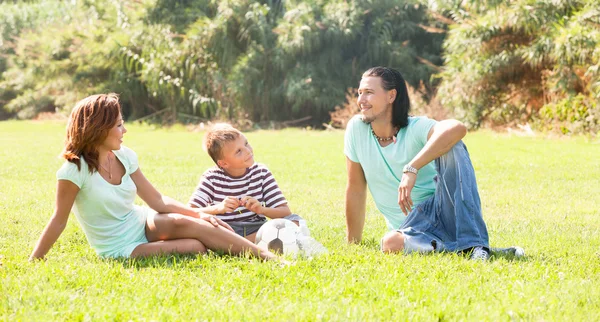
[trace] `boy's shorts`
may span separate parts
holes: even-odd
[[[266,219],[265,221],[245,222],[227,222],[233,229],[237,234],[243,237],[254,234],[259,230],[261,226],[267,222]],[[302,217],[296,214],[292,214],[283,218],[292,221],[297,221],[302,220]]]

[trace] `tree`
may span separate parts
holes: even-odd
[[[551,1],[516,0],[516,1],[435,1],[437,13],[451,17],[456,23],[452,25],[444,47],[446,60],[439,93],[444,105],[451,108],[472,127],[478,127],[487,122],[494,124],[513,124],[517,122],[537,121],[542,128],[558,126],[565,132],[571,131],[598,132],[600,122],[597,101],[600,96],[599,75],[600,47],[600,13],[596,1],[575,1],[569,0]],[[583,122],[574,127],[568,124],[575,120]]]
[[[415,1],[384,0],[380,1],[357,0],[263,1],[237,0],[158,0],[136,1],[97,0],[65,6],[62,14],[69,20],[34,24],[26,31],[19,31],[14,45],[22,50],[9,54],[0,88],[11,94],[2,105],[25,118],[45,109],[69,109],[77,99],[95,92],[113,91],[121,94],[125,116],[134,119],[150,115],[171,121],[179,119],[246,118],[255,121],[285,120],[309,117],[315,125],[328,121],[331,109],[345,101],[347,88],[357,85],[362,71],[377,64],[400,68],[408,82],[416,86],[424,82],[427,94],[433,93],[435,82],[429,78],[442,62],[440,55],[444,34],[430,30],[443,30],[443,25],[429,18],[425,7]],[[46,1],[30,4],[36,8],[59,2]],[[32,102],[42,102],[44,106],[28,109]],[[27,75],[27,79],[13,79],[13,75]]]

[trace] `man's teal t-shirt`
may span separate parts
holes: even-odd
[[[389,230],[398,229],[406,219],[398,203],[398,187],[400,182],[392,175],[386,164],[385,159],[399,180],[402,176],[402,169],[407,164],[417,155],[427,142],[427,137],[430,130],[437,122],[426,117],[408,117],[409,124],[398,132],[396,142],[382,148],[371,132],[371,126],[363,122],[360,115],[356,115],[349,122],[346,129],[344,153],[352,161],[361,164],[370,191],[377,207],[385,217],[387,225]],[[424,201],[435,193],[434,178],[436,174],[435,163],[432,161],[420,169],[418,173],[416,183],[411,193],[411,197],[415,205]]]

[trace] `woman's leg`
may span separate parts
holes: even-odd
[[[152,214],[148,216],[146,226],[146,236],[149,242],[164,240],[187,239],[192,238],[197,240],[209,249],[223,251],[233,254],[241,254],[249,251],[254,255],[264,259],[275,259],[276,257],[273,253],[262,249],[244,238],[222,227],[216,227],[204,220],[178,214]]]
[[[139,245],[133,251],[130,256],[131,258],[140,257],[144,257],[165,254],[184,254],[205,253],[207,250],[205,246],[199,241],[195,239],[178,239],[174,240],[170,240],[151,242]]]
[[[253,243],[255,243],[256,236],[257,232],[253,233],[244,237],[244,238]]]

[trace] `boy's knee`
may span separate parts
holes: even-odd
[[[391,231],[386,233],[382,239],[381,248],[384,253],[395,253],[403,251],[404,247],[404,235],[397,231]]]

